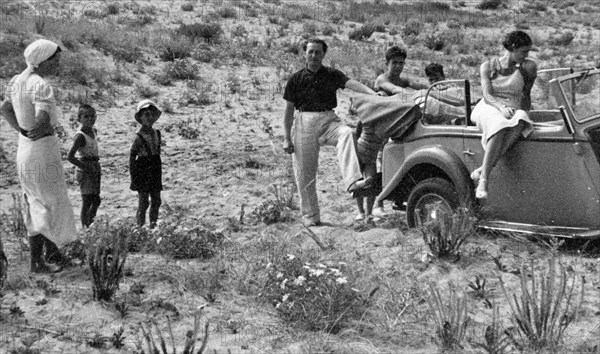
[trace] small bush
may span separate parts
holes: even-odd
[[[436,34],[431,34],[426,37],[424,41],[424,45],[428,48],[435,51],[439,51],[443,49],[445,45],[445,41],[444,40],[440,35]]]
[[[476,226],[473,218],[467,209],[463,208],[458,208],[455,214],[451,215],[442,212],[438,213],[438,219],[422,226],[419,229],[423,236],[424,241],[428,246],[433,254],[439,258],[458,258],[460,255],[460,249],[467,238],[475,234]]]
[[[180,103],[185,104],[190,104],[200,106],[208,105],[214,103],[210,97],[207,92],[201,89],[199,90],[187,88],[181,96]]]
[[[168,354],[167,346],[172,344],[173,348],[172,354],[176,354],[175,346],[176,340],[173,335],[173,333],[170,319],[167,315],[168,332],[164,333],[159,328],[157,323],[153,320],[149,325],[145,326],[140,324],[140,330],[149,353],[159,353]],[[183,343],[183,353],[193,354],[195,350],[195,346],[199,338],[200,328],[200,313],[199,311],[194,314],[194,326],[192,330],[188,330],[185,335],[185,339]],[[203,334],[200,347],[195,353],[198,354],[202,354],[206,348],[209,336],[209,323],[207,320],[204,325]],[[144,352],[141,342],[137,346],[137,352]],[[153,335],[152,326],[153,324],[154,326],[156,334],[156,340]],[[165,342],[165,338],[169,340],[169,336],[171,341]]]
[[[331,35],[336,33],[336,32],[335,28],[329,25],[325,25],[322,30],[322,34],[325,36],[331,36]]]
[[[108,16],[107,12],[93,9],[88,9],[83,12],[83,14],[84,16],[92,19],[102,19]]]
[[[196,78],[199,70],[197,65],[193,61],[189,59],[176,59],[172,62],[166,63],[164,70],[165,74],[169,77],[175,80],[192,80]]]
[[[317,26],[314,23],[310,22],[307,22],[303,23],[302,29],[305,34],[314,35],[315,35],[317,30]]]
[[[93,299],[100,300],[110,301],[118,288],[119,284],[123,277],[123,270],[127,255],[127,236],[126,229],[118,227],[118,224],[111,224],[106,220],[96,220],[90,228],[86,229],[86,234],[85,239],[90,241],[88,248],[87,255],[87,261],[92,281]]]
[[[464,338],[470,318],[467,314],[467,309],[466,298],[457,294],[456,289],[449,287],[449,298],[447,302],[442,300],[443,298],[435,285],[430,285],[430,297],[427,302],[433,315],[436,329],[437,338],[443,349],[462,349],[463,347],[461,343]]]
[[[411,19],[406,23],[402,29],[403,37],[418,36],[423,28],[423,24],[417,20]]]
[[[193,40],[201,39],[209,43],[213,43],[218,42],[223,32],[221,25],[217,23],[196,23],[188,25],[182,23],[177,32],[189,37]]]
[[[258,205],[252,212],[250,216],[258,222],[262,222],[268,225],[271,224],[284,221],[287,219],[284,217],[285,213],[280,204],[276,201],[268,200]]]
[[[447,27],[451,29],[453,29],[460,28],[461,26],[460,22],[456,20],[452,19],[447,22]]]
[[[217,54],[215,50],[209,46],[205,45],[203,46],[197,46],[193,51],[191,55],[193,59],[198,61],[200,62],[209,63],[213,61],[217,56]]]
[[[312,331],[325,331],[337,334],[348,320],[358,318],[365,312],[367,300],[351,287],[351,282],[344,273],[345,263],[326,262],[316,264],[306,263],[291,254],[275,259],[268,269],[267,279],[261,296],[273,305],[284,320],[298,327]]]
[[[566,32],[564,33],[556,34],[549,39],[548,42],[550,45],[563,46],[568,46],[574,40],[575,36],[572,32]]]
[[[191,3],[185,3],[181,5],[181,10],[185,12],[190,12],[194,10],[194,5]]]
[[[365,40],[371,37],[375,30],[372,24],[366,24],[357,29],[351,31],[348,36],[350,40],[354,40],[359,41]]]
[[[248,32],[244,25],[242,24],[240,24],[236,26],[231,30],[231,37],[244,37],[248,36]]]
[[[483,10],[494,10],[499,8],[502,4],[502,0],[482,0],[477,6],[476,4],[476,8]]]
[[[115,15],[119,14],[120,10],[118,3],[112,3],[107,5],[107,14],[110,15]]]
[[[1,211],[0,216],[0,225],[2,225],[1,231],[3,235],[11,235],[14,237],[14,241],[20,246],[22,252],[26,253],[29,249],[29,241],[26,228],[24,223],[22,199],[20,195],[16,193],[12,193],[11,196],[13,201],[12,206],[8,208],[8,212],[4,211]]]
[[[538,277],[533,272],[534,268],[533,259],[529,271],[522,267],[519,274],[521,295],[519,296],[505,287],[503,280],[499,277],[500,284],[504,294],[510,305],[513,318],[519,337],[518,341],[526,348],[538,352],[547,349],[554,351],[561,342],[564,332],[575,318],[583,301],[584,292],[583,279],[580,279],[581,289],[579,296],[576,291],[576,279],[572,278],[569,285],[565,268],[553,258],[548,261],[546,273]]]
[[[222,7],[218,9],[217,12],[222,18],[235,18],[237,17],[237,13],[234,7]]]
[[[384,24],[379,23],[377,24],[372,24],[373,28],[375,32],[384,33],[386,32],[386,28]]]
[[[187,58],[191,56],[191,49],[193,46],[193,44],[189,38],[183,37],[174,36],[159,44],[158,48],[159,54],[159,58],[163,61],[173,61],[177,59],[183,59]]]

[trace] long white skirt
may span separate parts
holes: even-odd
[[[490,138],[502,129],[514,127],[518,125],[521,120],[527,123],[525,128],[522,133],[523,137],[527,137],[533,130],[533,123],[529,117],[528,113],[524,110],[518,109],[511,119],[506,119],[498,109],[486,103],[482,98],[472,111],[472,120],[482,132],[482,144],[485,150],[487,143]]]
[[[30,237],[41,233],[60,247],[61,246],[76,239],[76,232],[74,212],[69,200],[57,136],[49,136],[33,141],[19,134],[19,142],[17,152],[17,167],[20,181],[23,191],[23,210],[24,222]]]

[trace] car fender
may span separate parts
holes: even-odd
[[[399,186],[405,179],[411,171],[429,166],[436,167],[431,170],[439,170],[443,172],[442,175],[433,172],[425,177],[442,177],[448,179],[455,187],[458,194],[465,202],[472,198],[474,191],[469,172],[462,160],[454,153],[441,145],[430,145],[417,150],[410,154],[405,160],[400,168],[383,188],[376,200],[383,200]],[[419,182],[414,180],[415,184]]]

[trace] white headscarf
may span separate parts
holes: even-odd
[[[25,49],[24,54],[25,60],[27,64],[27,68],[21,73],[17,79],[17,82],[23,82],[40,64],[49,58],[57,51],[58,45],[50,40],[42,39],[38,39],[32,43]]]

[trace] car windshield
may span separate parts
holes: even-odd
[[[539,70],[534,84],[531,91],[531,97],[532,109],[539,110],[554,110],[558,109],[559,105],[551,91],[550,81],[561,76],[569,74],[574,71],[570,68],[555,68],[551,69]]]
[[[591,119],[600,116],[600,70],[589,70],[580,72],[578,75],[561,80],[561,87],[569,104],[577,122],[583,122]]]

